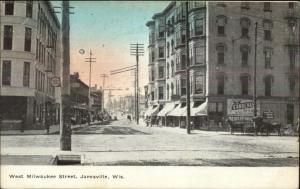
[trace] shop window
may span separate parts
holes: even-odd
[[[287,115],[286,113],[287,117],[287,124],[294,124],[294,104],[287,104]]]
[[[5,1],[5,15],[14,15],[14,1]]]
[[[186,79],[181,79],[181,95],[186,95]]]
[[[11,85],[11,61],[7,60],[4,60],[2,66],[2,84],[5,85]]]
[[[12,50],[13,34],[13,26],[9,25],[4,25],[4,32],[3,47],[4,50]]]

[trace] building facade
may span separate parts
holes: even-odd
[[[50,1],[0,1],[0,17],[1,35],[0,46],[1,50],[0,63],[0,113],[5,121],[10,122],[17,122],[21,120],[25,123],[26,127],[42,127],[46,115],[52,117],[52,123],[59,122],[59,88],[54,88],[51,84],[51,77],[60,77],[60,24],[53,10]]]
[[[283,124],[295,124],[299,114],[299,48],[300,6],[297,2],[202,2],[188,2],[188,14],[186,14],[185,2],[172,2],[160,13],[154,14],[151,21],[147,22],[149,30],[149,67],[148,102],[151,110],[147,114],[161,116],[164,124],[178,125],[185,126],[186,106],[186,88],[190,87],[191,115],[196,127],[202,124],[204,119],[207,125],[221,125],[223,116],[230,116],[232,112],[229,106],[235,103],[236,107],[243,107],[243,103],[253,99],[254,89],[256,90],[257,115],[271,114],[270,121],[279,122]],[[234,116],[230,118],[245,121],[250,121],[248,116]],[[190,82],[188,87],[186,84],[186,70],[188,66],[190,71]],[[186,20],[188,18],[189,28],[189,38],[187,39]],[[186,39],[188,41],[189,55],[186,54]],[[255,37],[255,28],[257,28],[257,37]],[[187,66],[187,57],[190,61]],[[255,40],[257,45],[255,51]],[[253,100],[251,104],[253,110]]]

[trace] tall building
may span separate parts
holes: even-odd
[[[186,89],[190,86],[191,115],[195,126],[201,126],[204,119],[208,125],[220,125],[224,116],[229,116],[233,119],[243,121],[250,121],[253,116],[254,104],[253,100],[254,89],[256,89],[256,104],[257,114],[267,117],[271,122],[275,121],[284,124],[295,124],[299,113],[299,47],[300,7],[298,2],[189,2],[187,15],[184,2],[176,1],[169,4],[162,12],[155,14],[146,25],[149,29],[149,67],[148,102],[150,107],[145,114],[151,117],[160,116],[163,124],[184,126],[186,113]],[[186,70],[188,66],[190,70],[190,85],[186,86]],[[189,38],[186,37],[186,19],[188,19],[189,27]],[[257,39],[256,59],[256,70],[255,68],[255,39]],[[186,40],[188,40],[189,55],[186,54]],[[257,22],[257,38],[254,35]],[[187,65],[186,56],[188,56],[190,65]],[[251,110],[250,114],[245,112]]]
[[[51,85],[51,78],[56,77],[60,77],[60,69],[61,63],[60,56],[60,24],[54,12],[50,1],[0,1],[0,20],[1,32],[0,47],[1,51],[0,62],[0,113],[4,120],[3,127],[5,123],[9,125],[17,122],[16,126],[20,125],[21,120],[25,121],[26,128],[31,128],[35,127],[42,128],[46,116],[51,116],[53,123],[59,121],[59,102],[60,90]]]

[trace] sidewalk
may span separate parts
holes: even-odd
[[[47,135],[47,133],[46,129],[40,129],[38,130],[24,130],[24,132],[22,132],[19,130],[2,130],[0,131],[0,135]],[[49,133],[48,135],[59,134],[60,130],[60,125],[58,124],[56,125],[54,125],[50,126]],[[87,128],[88,124],[81,124],[79,125],[71,125],[72,130],[73,129],[86,126]],[[104,121],[100,122],[96,121],[98,122],[91,122],[91,125],[98,124],[106,123]]]

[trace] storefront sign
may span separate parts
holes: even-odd
[[[228,99],[227,102],[227,114],[230,119],[234,121],[252,121],[252,118],[254,114],[254,104],[253,100],[245,99]],[[257,115],[259,115],[259,108],[257,105]]]
[[[274,119],[275,115],[274,117],[274,112],[270,110],[266,111],[263,112],[263,117],[265,117],[267,119]]]

